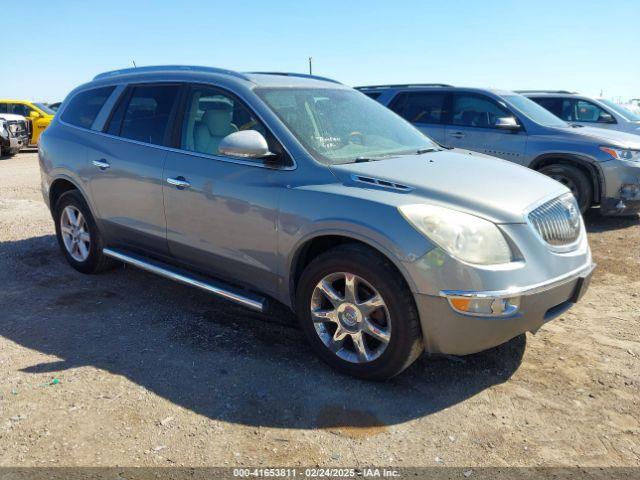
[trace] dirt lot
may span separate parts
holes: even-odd
[[[464,358],[423,358],[398,378],[385,383],[367,383],[337,375],[314,357],[304,343],[291,315],[284,310],[268,318],[146,273],[123,267],[99,276],[83,276],[66,265],[56,246],[51,219],[41,199],[36,153],[30,151],[0,162],[0,466],[144,465],[149,466],[313,465],[480,466],[531,465],[640,466],[640,224],[638,219],[602,219],[591,213],[587,219],[591,244],[598,267],[592,286],[583,302],[533,336],[520,337],[497,349]]]

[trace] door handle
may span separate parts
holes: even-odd
[[[460,139],[464,137],[465,136],[464,132],[463,132],[457,131],[459,132],[455,132],[449,133],[449,135],[455,138]]]
[[[168,184],[176,186],[180,190],[188,188],[191,186],[191,183],[187,181],[184,177],[180,176],[179,177],[173,178],[167,178],[166,180]]]
[[[96,160],[92,161],[92,164],[102,170],[106,170],[106,169],[110,168],[110,163],[103,159],[100,160]]]

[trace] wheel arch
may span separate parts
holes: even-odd
[[[535,158],[528,167],[537,171],[546,166],[556,164],[565,164],[574,166],[578,168],[587,175],[591,182],[593,189],[593,195],[592,202],[597,205],[600,201],[602,192],[605,191],[604,177],[599,166],[593,161],[586,157],[574,154],[566,153],[545,153]]]
[[[298,243],[288,265],[287,276],[287,299],[290,303],[291,308],[295,310],[296,291],[299,280],[306,266],[317,256],[339,245],[349,243],[358,244],[384,257],[400,276],[411,292],[415,291],[413,283],[407,274],[400,260],[390,251],[371,239],[364,238],[351,232],[339,231],[323,231],[308,236]]]

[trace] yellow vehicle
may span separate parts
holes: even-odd
[[[38,143],[40,135],[47,127],[51,122],[56,112],[45,105],[40,103],[21,100],[5,99],[0,99],[0,113],[6,113],[20,115],[30,120],[32,124],[30,144],[35,145]]]

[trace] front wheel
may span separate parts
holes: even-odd
[[[371,249],[355,244],[346,244],[332,249],[314,259],[304,270],[297,288],[296,307],[302,330],[317,354],[326,362],[338,371],[364,379],[381,380],[395,376],[409,366],[422,353],[422,340],[417,310],[412,295],[403,279],[386,258]]]
[[[583,214],[589,209],[592,203],[593,195],[593,187],[589,178],[579,169],[571,165],[563,164],[553,164],[542,167],[539,172],[545,174],[569,188],[576,199],[580,209]]]

